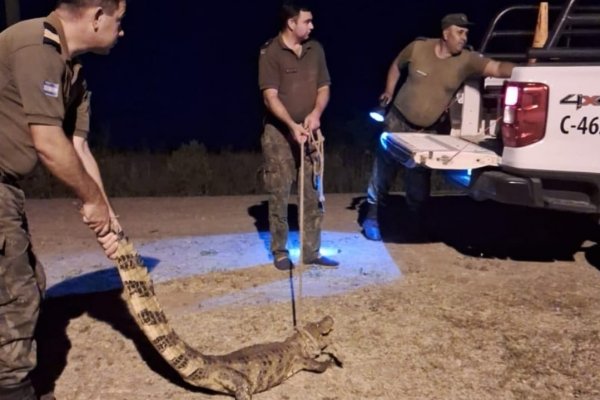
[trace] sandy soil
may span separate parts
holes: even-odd
[[[343,368],[332,368],[321,374],[300,372],[276,388],[254,396],[257,400],[354,399],[600,399],[600,261],[596,226],[585,218],[476,202],[460,197],[436,197],[432,204],[429,221],[435,241],[415,242],[403,228],[403,198],[395,196],[388,211],[385,247],[403,275],[383,285],[369,285],[335,295],[303,298],[297,305],[300,320],[315,320],[328,313],[335,319],[334,337],[344,361]],[[227,399],[186,385],[152,349],[127,312],[119,290],[51,298],[45,304],[39,332],[40,365],[34,378],[41,392],[53,391],[59,400],[99,399],[108,400],[143,399]],[[207,354],[225,353],[250,344],[283,339],[293,331],[290,300],[203,308],[202,301],[286,278],[268,263],[241,269],[212,272],[157,284],[157,293],[175,330],[193,346]],[[214,235],[235,232],[256,232],[266,227],[264,197],[116,199],[114,204],[131,239],[140,245],[151,241],[194,235]],[[27,207],[36,250],[42,259],[96,248],[69,200],[30,200]],[[357,195],[328,195],[324,230],[357,234]]]

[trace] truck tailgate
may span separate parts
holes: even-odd
[[[380,139],[383,146],[394,158],[408,168],[412,168],[418,165],[433,169],[454,170],[474,169],[489,166],[498,166],[501,161],[500,155],[491,148],[482,147],[484,142],[480,142],[481,136],[467,139],[463,137],[422,133],[384,132]]]

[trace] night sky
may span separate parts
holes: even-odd
[[[129,0],[124,26],[125,34],[109,56],[85,55],[84,62],[88,83],[92,91],[93,133],[95,140],[113,148],[169,150],[194,139],[205,144],[211,149],[258,149],[263,108],[257,84],[257,64],[260,45],[278,33],[280,0],[238,0],[205,2],[193,0],[156,1],[152,0]],[[356,0],[352,2],[337,0],[312,1],[315,29],[312,35],[324,45],[332,81],[332,97],[322,122],[331,130],[349,121],[364,118],[383,89],[388,66],[398,52],[416,36],[438,37],[440,17],[451,12],[465,12],[477,25],[471,28],[470,42],[476,49],[491,19],[500,9],[517,2],[505,0],[457,0],[453,1],[429,0]],[[22,19],[46,15],[53,8],[54,0],[21,0]],[[526,4],[538,4],[537,0],[529,0]]]

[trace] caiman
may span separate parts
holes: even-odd
[[[205,355],[194,349],[182,340],[176,332],[171,328],[154,292],[153,283],[141,258],[129,240],[121,233],[116,261],[119,273],[125,290],[126,298],[138,325],[161,355],[180,375],[185,381],[195,386],[234,396],[236,400],[252,400],[252,394],[262,392],[278,385],[294,374],[302,370],[322,372],[333,364],[342,365],[341,361],[331,350],[332,345],[329,335],[333,328],[333,317],[327,316],[317,322],[308,323],[303,328],[296,328],[294,333],[284,341],[252,345],[224,355]]]

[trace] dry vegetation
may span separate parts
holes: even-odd
[[[95,152],[103,177],[107,191],[111,197],[177,196],[228,195],[245,195],[262,193],[261,181],[258,176],[263,162],[262,154],[257,151],[234,151],[224,150],[216,152],[209,152],[204,145],[194,141],[168,153],[143,151],[137,152],[117,152],[102,150]],[[339,145],[327,149],[325,169],[325,188],[327,193],[353,193],[365,191],[371,171],[373,154],[363,149]],[[65,187],[54,179],[45,169],[39,166],[23,185],[30,198],[48,198],[67,197],[71,195]],[[439,177],[435,177],[433,189],[449,189],[449,185]],[[400,173],[394,190],[402,190],[402,178]]]

